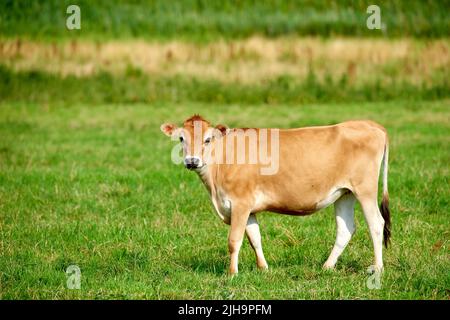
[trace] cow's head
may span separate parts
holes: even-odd
[[[162,132],[173,139],[179,139],[182,144],[184,163],[185,167],[191,170],[199,170],[208,164],[209,157],[212,143],[218,138],[225,134],[227,130],[227,126],[221,125],[213,126],[206,120],[199,115],[195,115],[184,121],[183,126],[179,128],[175,125],[170,123],[166,123],[160,126]]]

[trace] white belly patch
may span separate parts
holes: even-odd
[[[231,221],[231,212],[232,204],[230,200],[224,195],[219,192],[216,196],[216,197],[212,199],[215,208],[218,215],[225,223],[229,224]]]
[[[347,189],[341,188],[336,190],[335,190],[329,194],[326,198],[322,200],[317,203],[316,208],[318,210],[325,208],[332,204],[337,200],[345,193],[347,192]]]

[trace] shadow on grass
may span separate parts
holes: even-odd
[[[364,265],[364,264],[361,260],[349,259],[343,259],[342,261],[338,261],[336,265],[336,270],[345,272],[346,273],[359,274],[364,273],[369,265]]]
[[[218,257],[217,252],[211,250],[206,252],[200,256],[184,256],[177,259],[176,263],[194,272],[199,273],[207,273],[219,276],[226,274],[228,267],[228,257],[225,253],[222,257]]]
[[[269,270],[275,271],[278,270],[291,270],[296,276],[303,277],[305,273],[321,273],[323,264],[326,260],[329,253],[327,249],[320,253],[309,250],[294,249],[292,248],[281,251],[276,254],[271,254],[269,249],[266,253],[266,258],[269,265]],[[184,254],[175,259],[175,263],[189,271],[217,276],[222,276],[227,274],[229,265],[229,256],[226,250],[218,250],[216,248],[202,250],[201,254],[193,255]],[[335,271],[353,274],[364,273],[368,265],[365,264],[364,259],[356,259],[352,257],[347,257],[343,256],[338,262]],[[257,272],[256,261],[252,252],[246,252],[242,251],[240,255],[239,262],[239,272],[252,273]]]

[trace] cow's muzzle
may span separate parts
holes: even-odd
[[[192,170],[199,168],[201,160],[197,157],[186,157],[184,161],[184,164],[187,169]]]

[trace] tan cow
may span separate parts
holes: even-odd
[[[293,215],[308,215],[334,203],[337,229],[336,241],[330,255],[325,263],[323,268],[333,268],[355,231],[354,214],[355,201],[359,200],[368,225],[374,248],[374,271],[381,271],[383,267],[382,254],[382,242],[387,247],[390,235],[390,216],[388,202],[387,177],[388,165],[388,137],[385,129],[380,125],[371,121],[350,121],[334,125],[281,130],[282,129],[229,129],[222,125],[214,127],[199,115],[194,115],[183,123],[183,127],[179,128],[172,124],[163,124],[160,130],[174,139],[180,139],[182,145],[184,166],[197,172],[208,191],[216,211],[224,222],[231,225],[228,242],[231,261],[229,271],[231,275],[238,272],[238,256],[245,232],[256,254],[258,268],[264,269],[268,267],[263,253],[259,228],[255,214],[262,211],[269,211]],[[383,162],[383,197],[380,209],[377,202],[379,173]],[[262,156],[264,150],[273,154],[263,161]],[[261,170],[271,165],[274,170],[265,173]],[[267,159],[277,160],[276,164],[268,164]],[[248,142],[239,148],[238,140]],[[243,154],[239,162],[239,153]]]

